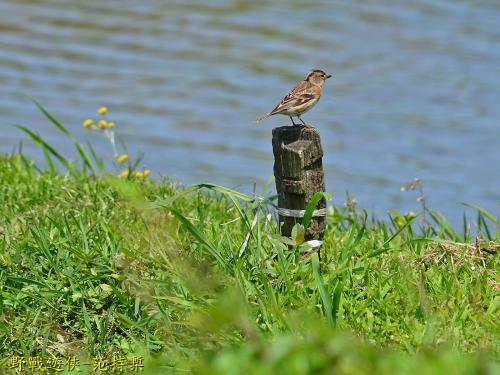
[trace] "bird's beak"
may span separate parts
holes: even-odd
[[[326,77],[326,79],[328,79],[332,77],[331,73],[330,75],[329,73]]]

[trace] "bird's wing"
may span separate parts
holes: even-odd
[[[317,97],[318,93],[317,87],[313,84],[309,82],[305,81],[300,81],[281,101],[269,114],[270,115],[277,114],[290,108],[300,106]]]

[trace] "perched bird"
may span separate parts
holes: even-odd
[[[256,122],[258,123],[272,115],[280,114],[289,116],[292,121],[293,125],[301,125],[295,123],[293,117],[295,116],[306,126],[307,126],[301,118],[300,116],[314,106],[320,98],[323,83],[332,76],[319,69],[311,70],[306,76],[305,79],[299,82],[281,101],[272,111],[257,118]]]

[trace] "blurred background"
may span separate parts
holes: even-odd
[[[477,203],[495,214],[500,214],[500,1],[417,0],[413,1],[260,1],[112,0],[108,1],[36,0],[0,0],[0,153],[9,153],[22,138],[25,153],[31,157],[40,157],[38,150],[12,123],[29,126],[70,156],[73,148],[39,112],[25,94],[36,97],[82,141],[91,140],[102,154],[113,158],[108,143],[97,134],[82,127],[83,118],[95,117],[98,106],[107,105],[118,135],[124,139],[131,155],[145,153],[144,165],[158,175],[167,175],[186,183],[212,182],[248,192],[262,187],[273,171],[271,128],[290,123],[287,117],[276,116],[256,126],[254,118],[272,109],[287,91],[312,68],[320,68],[335,75],[325,86],[322,99],[315,108],[302,117],[320,130],[325,153],[324,162],[328,191],[334,195],[334,204],[343,204],[347,192],[357,198],[358,205],[383,217],[392,207],[403,212],[420,208],[416,192],[400,192],[400,187],[415,178],[421,178],[429,207],[443,212],[452,223],[459,224],[465,209],[459,202]]]

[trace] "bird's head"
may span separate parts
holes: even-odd
[[[325,73],[323,70],[315,69],[308,73],[304,80],[316,85],[322,86],[326,79],[330,78],[333,75]]]

